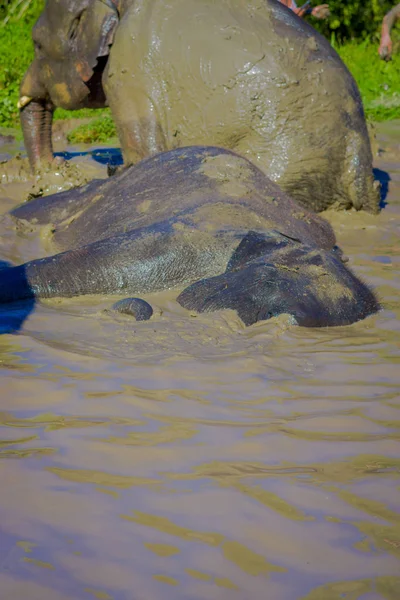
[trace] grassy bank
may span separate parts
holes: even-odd
[[[360,43],[352,42],[336,48],[342,59],[349,69],[356,81],[360,90],[366,114],[371,121],[382,121],[400,118],[400,50],[393,56],[393,60],[389,62],[382,61],[379,57],[377,51],[377,44],[373,44],[368,40]]]
[[[400,53],[395,54],[393,60],[387,63],[380,60],[377,53],[377,44],[368,41],[360,42],[350,42],[336,48],[355,78],[359,87],[367,116],[370,120],[381,121],[400,118]],[[28,15],[24,21],[10,22],[5,26],[0,28],[0,54],[1,58],[0,81],[0,127],[18,127],[18,112],[16,106],[20,81],[33,56],[31,37],[31,29],[35,15]],[[58,109],[55,115],[56,119],[93,116],[93,121],[87,125],[81,126],[69,135],[71,142],[103,142],[115,135],[115,128],[108,110],[100,111],[87,110],[70,112]]]

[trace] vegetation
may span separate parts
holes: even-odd
[[[18,116],[17,106],[19,85],[21,78],[33,56],[33,49],[31,39],[31,29],[44,2],[37,0],[27,2],[0,0],[0,51],[1,61],[0,76],[0,125],[12,127],[17,122]]]
[[[85,124],[79,126],[67,135],[68,141],[72,143],[81,143],[104,142],[117,135],[114,122],[110,115],[105,114],[98,118],[96,118],[89,123]]]
[[[394,0],[322,0],[319,2],[312,2],[312,4],[321,4],[325,2],[329,4],[330,12],[330,17],[323,21],[319,21],[313,18],[308,19],[310,23],[329,39],[341,44],[354,40],[364,40],[367,38],[371,38],[372,43],[376,43],[379,38],[382,20],[384,16],[397,2]]]
[[[9,23],[22,22],[28,22],[35,21],[37,17],[40,13],[44,5],[44,0],[0,0],[0,17],[1,25],[4,26]]]
[[[367,116],[372,120],[386,120],[400,117],[400,48],[389,63],[379,60],[377,49],[382,18],[395,2],[390,0],[325,0],[330,3],[331,17],[323,22],[309,17],[310,22],[330,40],[356,79],[361,92]],[[20,81],[33,56],[31,37],[32,26],[43,8],[44,0],[0,0],[0,54],[1,58],[0,79],[0,127],[18,127],[18,111],[16,105],[18,98]],[[85,142],[103,142],[116,134],[114,125],[108,110],[98,111],[85,110],[70,112],[58,108],[54,117],[58,119],[93,116],[94,120],[87,125],[82,125],[69,135],[69,140],[74,143]],[[392,36],[395,42],[400,39],[400,25],[398,22]],[[315,6],[323,1],[312,0]]]
[[[385,62],[380,59],[377,52],[377,46],[368,39],[360,43],[353,41],[335,48],[351,72],[358,84],[362,97],[366,115],[371,121],[381,121],[400,118],[400,53],[394,54],[392,62]]]

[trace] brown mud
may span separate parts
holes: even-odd
[[[19,138],[17,131],[9,130],[0,128],[0,215],[16,205],[35,197],[48,195],[69,189],[76,186],[83,185],[95,178],[107,178],[107,166],[94,161],[90,155],[84,157],[78,156],[67,162],[58,158],[58,168],[44,168],[33,174],[30,167],[28,159],[25,155],[23,143]],[[65,152],[67,144],[67,134],[79,125],[87,123],[91,119],[70,119],[55,121],[53,129],[53,146],[55,152]],[[88,147],[81,144],[67,148],[77,154],[87,151]]]
[[[361,212],[326,213],[352,268],[375,288],[385,308],[376,315],[349,327],[314,330],[291,326],[284,317],[246,328],[231,311],[194,317],[175,303],[176,292],[148,297],[156,312],[150,321],[139,323],[123,315],[110,315],[106,311],[117,298],[85,298],[37,303],[17,334],[0,335],[0,591],[0,597],[22,600],[83,600],[89,598],[124,600],[262,600],[397,600],[400,596],[400,404],[399,400],[400,278],[400,121],[378,125],[377,134],[381,150],[374,163],[384,184],[389,186],[385,207],[377,217]],[[14,179],[0,187],[0,212],[4,212],[25,196],[32,183]],[[14,260],[22,249],[12,247],[6,235],[0,246],[0,260]],[[24,252],[37,257],[38,248],[27,240]],[[106,169],[84,158],[84,168]],[[0,321],[10,310],[0,306]]]

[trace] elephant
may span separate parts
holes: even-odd
[[[149,157],[107,180],[94,180],[83,187],[36,199],[15,208],[8,217],[17,231],[37,231],[39,238],[47,238],[44,257],[0,271],[0,303],[33,298],[71,297],[86,294],[115,294],[128,296],[115,307],[118,311],[145,320],[151,317],[152,309],[143,299],[129,296],[185,287],[176,299],[183,307],[201,313],[227,308],[235,310],[246,326],[282,314],[289,314],[298,325],[312,327],[347,325],[376,312],[379,305],[374,293],[347,268],[331,227],[323,218],[300,207],[253,163],[231,151],[214,147],[194,146],[175,149]],[[46,236],[40,233],[46,226]]]
[[[251,160],[271,179],[303,206],[318,212],[330,207],[363,209],[376,214],[379,210],[379,185],[373,178],[371,149],[361,99],[356,83],[336,52],[324,37],[277,0],[137,0],[47,0],[44,10],[33,29],[35,57],[21,83],[19,107],[26,148],[32,167],[36,169],[52,160],[51,124],[54,107],[69,109],[109,107],[115,122],[126,167],[162,151],[190,145],[212,145],[232,150]]]

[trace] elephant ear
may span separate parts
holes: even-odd
[[[226,272],[235,271],[242,268],[248,263],[256,259],[261,256],[266,256],[266,257],[278,249],[294,242],[301,243],[298,239],[286,235],[276,230],[260,233],[253,231],[249,231],[244,237],[232,255],[227,265]]]
[[[119,22],[119,14],[117,8],[111,0],[93,0],[89,5],[75,20],[71,25],[70,36],[76,58],[75,61],[77,71],[84,82],[87,82],[92,76],[96,67],[99,58],[108,56],[113,40],[116,28]]]

